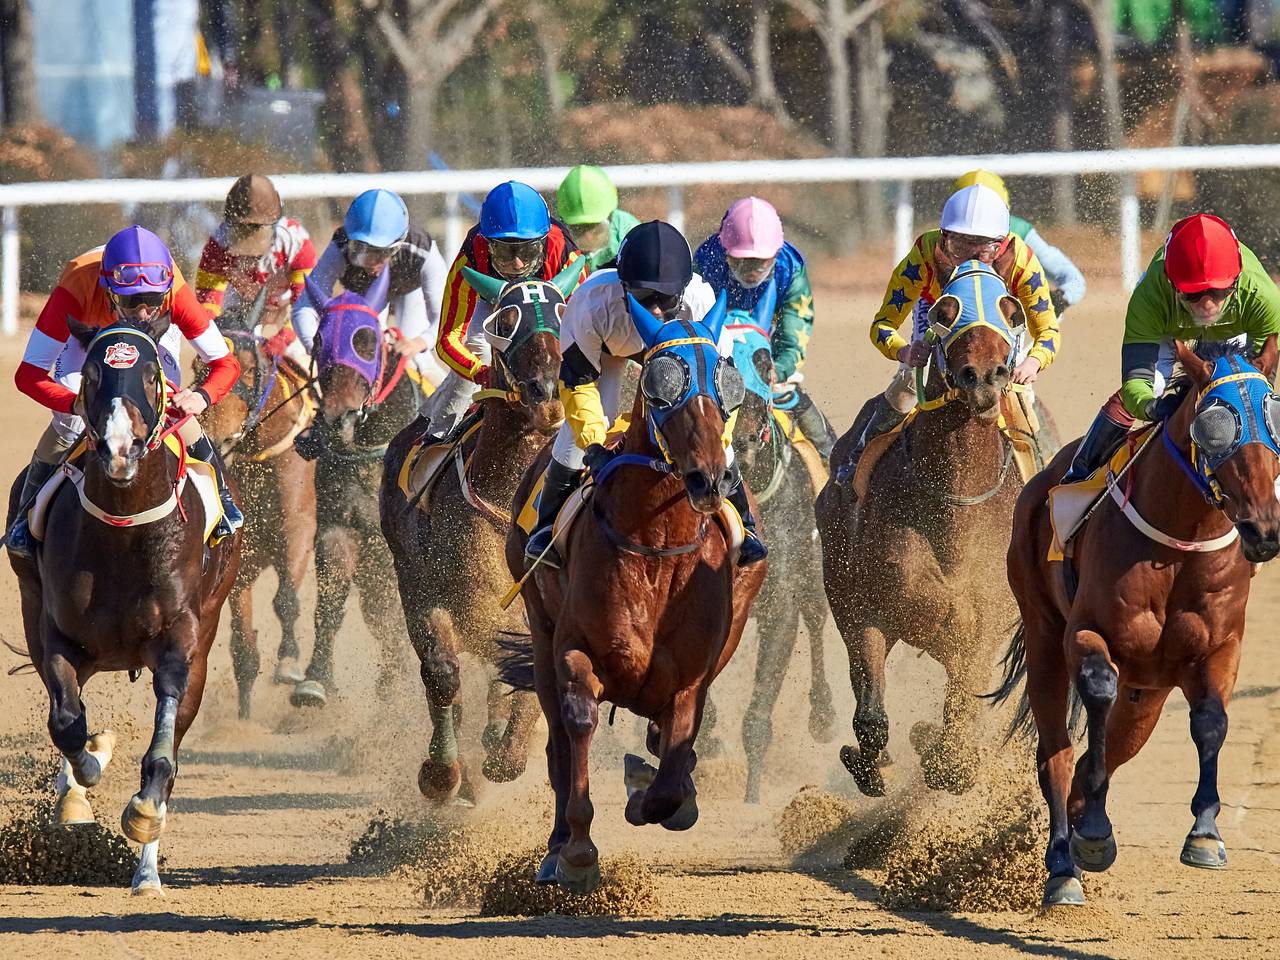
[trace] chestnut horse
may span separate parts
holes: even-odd
[[[504,558],[510,504],[527,467],[564,418],[557,387],[560,366],[559,327],[567,290],[575,281],[581,265],[571,264],[572,277],[504,282],[463,267],[468,282],[495,311],[483,321],[483,330],[494,351],[491,388],[479,393],[479,428],[466,432],[442,462],[438,477],[423,494],[407,501],[398,479],[406,459],[425,430],[421,418],[400,432],[386,453],[380,499],[382,529],[393,555],[409,636],[420,660],[433,731],[418,783],[425,797],[437,802],[451,802],[468,780],[459,757],[456,705],[460,683],[459,650],[467,651],[494,665],[499,659],[498,635],[504,632],[524,633],[523,608],[505,612],[498,603],[510,584]],[[526,691],[507,697],[499,680],[492,680],[483,742],[487,753],[482,772],[490,780],[501,782],[517,778],[525,769],[532,726],[537,717],[536,699]]]
[[[990,267],[972,260],[958,268],[931,311],[932,366],[923,383],[917,411],[879,461],[872,464],[863,500],[849,482],[832,478],[817,498],[816,515],[822,542],[824,584],[833,614],[848,651],[851,684],[857,703],[852,725],[859,745],[842,747],[840,757],[864,795],[883,796],[889,723],[884,700],[886,656],[901,641],[933,657],[946,671],[942,730],[922,722],[913,727],[911,739],[920,756],[927,785],[962,793],[970,787],[977,761],[970,731],[977,714],[976,695],[989,685],[995,645],[1015,613],[999,560],[1006,549],[1020,480],[999,421],[1002,392],[1009,386],[1021,307]],[[844,463],[873,408],[869,402],[833,452],[833,463]]]
[[[299,590],[310,565],[316,528],[315,464],[300,457],[292,441],[310,425],[314,412],[307,375],[286,358],[269,355],[252,319],[228,311],[219,318],[220,327],[240,362],[242,374],[228,397],[201,416],[202,425],[233,475],[246,517],[240,568],[231,596],[231,655],[239,696],[239,717],[250,717],[252,688],[261,668],[258,638],[253,621],[252,586],[266,569],[273,568],[278,580],[272,606],[281,628],[274,682],[292,684],[304,680],[295,630],[300,611]]]
[[[1190,733],[1199,757],[1199,781],[1190,805],[1194,820],[1180,856],[1186,865],[1215,869],[1226,867],[1225,845],[1218,830],[1217,760],[1227,732],[1227,707],[1237,675],[1253,566],[1280,553],[1280,504],[1275,496],[1280,452],[1280,399],[1271,392],[1277,361],[1276,336],[1270,336],[1253,364],[1233,353],[1206,360],[1178,342],[1177,355],[1190,386],[1180,406],[1145,447],[1072,541],[1067,562],[1047,559],[1053,537],[1046,496],[1066,471],[1076,445],[1068,445],[1026,488],[1018,502],[1007,572],[1023,618],[1006,657],[1006,674],[996,701],[1006,700],[1026,677],[1016,729],[1034,725],[1038,736],[1037,771],[1050,817],[1045,904],[1083,904],[1079,870],[1102,871],[1115,860],[1117,849],[1105,802],[1111,775],[1141,749],[1153,731],[1169,692],[1178,687],[1190,705]],[[1088,749],[1074,767],[1068,700],[1085,713]]]
[[[548,725],[548,770],[555,797],[555,822],[536,881],[559,884],[574,893],[587,893],[599,884],[598,852],[589,835],[593,812],[589,795],[588,754],[602,700],[649,718],[648,749],[660,759],[656,772],[636,756],[626,760],[627,820],[634,825],[658,823],[675,830],[689,829],[698,818],[692,770],[696,762],[694,747],[709,686],[736,650],[753,600],[767,571],[765,562],[739,569],[732,537],[717,517],[729,485],[724,439],[727,409],[741,399],[742,385],[730,361],[715,349],[725,316],[724,295],[702,322],[657,320],[629,296],[632,318],[647,347],[636,404],[618,456],[594,480],[594,496],[578,520],[559,540],[566,561],[558,571],[539,566],[522,587],[532,635],[531,663],[513,660],[504,667],[503,676],[518,687],[533,684]],[[513,577],[523,576],[525,534],[513,523],[505,554]],[[527,472],[514,503],[523,505],[548,462],[548,448]]]
[[[51,699],[48,726],[52,741],[64,757],[56,811],[59,824],[93,822],[85,788],[97,785],[110,758],[114,737],[109,730],[90,738],[82,689],[94,674],[106,671],[151,671],[156,701],[153,736],[142,763],[141,785],[120,819],[124,834],[144,846],[132,886],[135,894],[159,895],[158,847],[177,770],[177,752],[199,708],[221,608],[234,582],[239,555],[239,533],[212,546],[204,544],[207,519],[195,482],[188,482],[184,457],[168,449],[164,417],[166,386],[157,344],[170,323],[167,315],[143,329],[132,325],[90,329],[68,318],[72,334],[86,349],[77,409],[84,418],[87,449],[67,474],[46,509],[43,541],[32,560],[9,555],[19,580],[26,647]],[[20,474],[11,490],[7,520],[12,524],[24,478]]]
[[[759,803],[767,753],[773,738],[773,714],[797,644],[802,620],[807,633],[810,673],[808,730],[817,743],[831,740],[835,715],[825,671],[823,633],[830,613],[821,580],[814,575],[822,560],[815,527],[813,480],[775,411],[775,402],[787,405],[788,393],[775,394],[770,334],[775,299],[767,289],[752,316],[730,310],[725,331],[732,337],[734,362],[746,381],[745,399],[737,414],[733,439],[735,454],[744,479],[757,498],[763,520],[770,533],[769,573],[753,607],[758,646],[754,686],[743,720],[742,737],[747,760],[746,803]]]
[[[348,291],[330,299],[307,277],[312,299],[321,312],[313,356],[322,399],[313,427],[299,436],[297,444],[303,455],[317,459],[315,487],[317,504],[315,646],[303,680],[295,686],[290,701],[297,707],[324,707],[334,686],[333,648],[344,618],[346,601],[353,583],[358,590],[363,618],[379,645],[380,659],[377,687],[380,696],[399,680],[403,628],[391,554],[383,537],[377,510],[385,453],[396,434],[415,417],[420,399],[412,379],[405,375],[408,356],[396,357],[388,342],[394,333],[383,333],[378,316],[386,304],[390,270],[384,269],[364,296]]]

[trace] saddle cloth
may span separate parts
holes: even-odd
[[[1047,497],[1053,536],[1046,555],[1049,561],[1062,561],[1074,536],[1083,528],[1095,505],[1109,490],[1109,475],[1117,483],[1132,465],[1137,457],[1157,431],[1149,428],[1130,434],[1128,440],[1112,456],[1108,462],[1081,481],[1069,484],[1059,484],[1050,489]]]
[[[452,453],[468,441],[480,429],[482,421],[478,419],[452,442],[427,445],[424,437],[418,439],[410,448],[401,466],[397,480],[398,487],[408,502],[416,502],[418,509],[426,509],[430,502],[430,492],[442,475]]]
[[[51,475],[41,488],[28,512],[28,524],[33,537],[39,542],[44,540],[48,510],[63,482],[70,480],[76,488],[82,503],[87,499],[83,489],[84,475],[79,465],[88,447],[88,441],[83,439],[60,468]],[[178,497],[187,482],[193,484],[199,495],[205,521],[203,535],[204,542],[209,543],[213,531],[223,515],[215,468],[211,463],[193,457],[188,451],[185,456],[185,469],[178,482]],[[165,444],[176,457],[182,458],[181,440],[174,434],[165,437]]]
[[[789,440],[795,453],[799,456],[809,475],[814,497],[826,485],[828,473],[816,448],[810,439],[806,437],[795,420],[785,411],[774,408],[773,413],[775,424]]]

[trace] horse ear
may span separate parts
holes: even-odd
[[[309,272],[304,275],[304,287],[314,309],[319,313],[323,314],[330,297],[329,293],[325,292],[313,278],[311,273]]]
[[[82,323],[69,315],[67,315],[66,320],[69,332],[83,347],[87,348],[99,329]]]
[[[1209,380],[1212,374],[1213,363],[1200,358],[1191,347],[1181,340],[1175,340],[1174,345],[1178,360],[1182,367],[1197,385],[1201,386]]]
[[[1277,361],[1280,356],[1280,351],[1277,347],[1277,334],[1271,334],[1265,341],[1261,350],[1254,359],[1255,365],[1266,377],[1268,381],[1274,384],[1277,366]]]
[[[480,298],[491,304],[496,305],[506,285],[505,281],[481,273],[469,267],[463,266],[462,273],[467,283],[476,291]]]
[[[960,303],[954,296],[941,296],[931,309],[929,318],[932,323],[939,323],[948,328],[954,325],[960,313]]]
[[[1018,326],[1025,325],[1026,320],[1025,309],[1020,300],[1010,296],[1002,296],[999,302],[1000,309],[1007,323],[1011,326]]]
[[[727,317],[727,292],[722,289],[717,297],[716,303],[701,320],[702,324],[709,330],[712,340],[718,342]]]
[[[626,296],[631,317],[646,347],[653,347],[656,343],[664,322],[655,316],[639,304],[631,294],[627,292]]]
[[[567,298],[579,285],[583,264],[583,259],[580,255],[571,259],[550,282]]]
[[[519,327],[521,316],[519,307],[513,304],[502,308],[489,315],[482,323],[482,328],[488,342],[501,352],[505,351],[510,345]]]
[[[381,314],[389,302],[389,295],[391,275],[391,267],[389,262],[376,276],[373,283],[364,296],[364,300],[376,313]]]
[[[763,330],[771,332],[773,319],[776,308],[777,296],[776,279],[771,277],[753,311],[754,324]]]

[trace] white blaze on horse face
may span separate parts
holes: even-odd
[[[106,425],[103,438],[110,456],[108,475],[114,479],[130,479],[136,470],[136,462],[128,458],[134,443],[133,422],[122,398],[113,398],[111,412]]]

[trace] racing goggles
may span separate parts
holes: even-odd
[[[961,260],[977,259],[983,253],[997,253],[1005,238],[991,238],[943,231],[942,235],[948,252],[952,256]]]
[[[377,247],[360,240],[349,240],[347,246],[348,258],[351,263],[363,269],[368,269],[381,265],[390,259],[395,250],[395,246],[383,247]]]
[[[101,269],[101,275],[109,279],[115,286],[128,287],[143,284],[155,287],[168,287],[172,282],[174,274],[169,265],[153,262],[148,263],[133,263],[119,264],[110,270]]]
[[[1237,285],[1233,284],[1225,288],[1209,288],[1193,293],[1178,292],[1179,298],[1188,303],[1198,303],[1207,298],[1217,301],[1224,301],[1228,299],[1235,293]]]
[[[656,309],[665,318],[672,316],[679,308],[683,301],[682,294],[667,294],[659,291],[643,288],[629,288],[625,289],[637,303],[647,311],[652,312]]]
[[[118,308],[127,311],[133,311],[143,306],[158,310],[163,304],[167,293],[159,291],[128,294],[111,294],[113,300]]]
[[[643,366],[640,387],[647,403],[655,410],[668,412],[682,405],[698,393],[705,392],[705,385],[695,384],[689,362],[683,357],[673,352],[663,352],[649,358]],[[729,358],[721,357],[716,364],[712,375],[713,396],[726,416],[741,405],[745,397],[745,383],[741,374]]]
[[[776,261],[776,257],[764,258],[757,258],[747,257],[741,258],[726,255],[726,261],[729,268],[736,276],[753,276],[764,275],[771,271]]]
[[[546,246],[546,236],[531,240],[509,240],[489,239],[488,244],[493,265],[507,280],[530,275],[541,263],[545,256]]]

